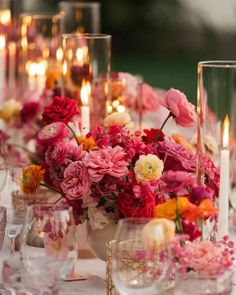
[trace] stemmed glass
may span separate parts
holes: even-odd
[[[24,259],[28,265],[32,266],[32,260],[40,256],[47,259],[54,259],[54,261],[60,262],[60,275],[63,280],[70,281],[88,279],[85,275],[78,273],[76,269],[76,264],[78,252],[76,233],[76,227],[74,221],[71,207],[66,203],[51,204],[36,204],[32,206],[32,208],[34,219],[32,226],[27,233],[27,226],[24,235],[24,243],[22,243],[22,254]],[[34,246],[43,248],[39,251]]]
[[[149,220],[148,219],[128,218],[119,221],[118,227],[112,252],[112,276],[113,282],[120,295],[159,294],[164,294],[165,289],[167,289],[168,279],[168,272],[170,269],[170,257],[168,249],[153,249],[148,247],[143,236],[143,229]],[[164,228],[161,224],[158,231],[161,231],[161,237],[165,232]]]
[[[6,235],[10,238],[11,242],[11,255],[14,255],[15,249],[15,243],[16,237],[20,234],[22,229],[25,222],[25,218],[27,214],[27,205],[25,201],[24,193],[22,191],[22,168],[16,167],[5,166],[0,168],[0,205],[6,209]]]

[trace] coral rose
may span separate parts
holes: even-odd
[[[150,154],[146,155],[141,155],[135,164],[134,171],[137,182],[145,183],[157,180],[159,179],[161,175],[164,168],[164,166],[163,161],[159,159],[156,155]]]
[[[88,194],[90,186],[90,184],[87,170],[83,164],[82,161],[77,161],[72,163],[65,169],[64,174],[64,179],[61,184],[61,188],[66,197],[70,200],[80,199],[84,197]]]
[[[58,142],[64,139],[69,133],[69,131],[67,127],[64,123],[59,122],[55,122],[48,125],[47,125],[40,130],[37,137],[38,143],[44,146],[49,146],[54,145]]]
[[[78,114],[80,113],[77,106],[77,102],[69,98],[64,98],[57,96],[53,98],[53,101],[51,105],[45,107],[42,115],[44,123],[49,124],[55,122],[62,122],[66,124],[67,124],[72,121],[73,117]]]
[[[98,182],[105,176],[103,175],[108,175],[119,178],[128,175],[128,169],[127,167],[129,163],[126,160],[126,154],[123,149],[119,146],[112,148],[111,146],[107,146],[98,150],[92,151],[83,158],[83,162],[88,170],[89,176],[91,181]]]
[[[196,114],[194,105],[189,102],[188,101],[184,93],[183,93],[176,89],[172,88],[168,90],[164,98],[163,105],[168,109],[169,109],[177,124],[184,127],[192,127],[193,125],[196,121],[197,116]]]

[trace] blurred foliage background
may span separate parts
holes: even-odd
[[[126,71],[136,74],[141,75],[145,81],[159,88],[165,88],[176,87],[186,93],[189,98],[194,102],[196,101],[196,94],[197,62],[201,60],[226,59],[236,59],[236,15],[235,18],[235,28],[233,18],[236,11],[236,0],[227,0],[224,5],[224,9],[220,8],[221,0],[197,0],[199,9],[190,4],[197,4],[195,0],[101,0],[101,10],[102,32],[111,34],[113,38],[113,50],[112,65],[114,71]],[[22,7],[24,11],[33,12],[56,12],[58,0],[22,0]],[[218,23],[213,23],[210,19],[210,15],[215,18]],[[227,25],[227,20],[231,19],[231,23]],[[228,18],[226,13],[230,14]],[[202,3],[202,11],[200,6]]]

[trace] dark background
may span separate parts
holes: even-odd
[[[194,102],[196,101],[196,82],[197,62],[201,60],[226,59],[235,59],[236,55],[236,15],[235,18],[235,31],[216,30],[203,16],[194,10],[190,10],[179,0],[101,0],[101,8],[102,32],[111,34],[113,39],[112,62],[113,70],[118,71],[127,71],[136,74],[141,75],[145,81],[159,88],[167,88],[174,87],[178,88],[187,94],[188,98]],[[56,12],[58,0],[23,0],[22,7],[24,11],[33,12]],[[219,0],[213,0],[211,5],[216,5]],[[223,21],[219,18],[219,22]]]

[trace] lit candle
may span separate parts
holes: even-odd
[[[10,42],[8,47],[9,51],[9,85],[9,96],[12,97],[14,96],[14,93],[16,85],[15,75],[16,65],[16,59],[15,61],[16,55],[16,44],[14,42]]]
[[[34,63],[29,62],[27,66],[28,66],[28,87],[30,91],[36,90],[37,85],[36,81],[37,67],[37,63],[33,62]]]
[[[218,225],[217,240],[221,240],[223,236],[228,235],[229,229],[229,152],[228,148],[229,144],[229,121],[228,114],[225,118],[223,125],[223,148],[221,152],[220,173],[220,181],[219,202],[219,206]]]
[[[46,73],[46,65],[47,67],[46,61],[42,61],[38,62],[29,62],[28,69],[28,87],[30,91],[35,90],[41,93],[45,87]]]
[[[84,83],[83,81],[80,93],[81,100],[82,104],[81,109],[81,131],[83,135],[86,135],[90,130],[90,113],[89,100],[91,93],[91,87],[89,82]]]
[[[9,26],[11,22],[11,13],[9,9],[1,9],[0,12],[0,24],[7,26]]]
[[[6,42],[5,37],[4,35],[0,35],[0,89],[1,91],[4,87],[5,83],[6,65],[6,55],[5,48]]]

